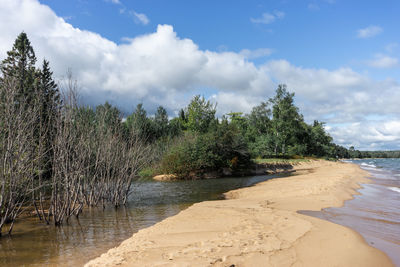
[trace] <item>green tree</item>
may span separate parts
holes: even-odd
[[[159,106],[155,114],[154,119],[154,124],[153,126],[155,137],[158,138],[165,136],[167,136],[169,133],[169,123],[168,116],[167,112],[164,107],[160,106]]]
[[[119,110],[118,109],[107,102],[105,104],[97,106],[96,108],[95,115],[95,119],[97,123],[98,127],[102,127],[104,129],[98,129],[103,131],[104,132],[109,131],[116,134],[120,133],[121,130],[122,132],[121,121],[121,114]]]
[[[315,120],[311,128],[311,149],[310,154],[317,156],[323,156],[332,154],[333,150],[332,142],[332,138],[327,134],[324,127],[324,123],[319,121]]]
[[[27,33],[22,32],[17,38],[14,43],[12,50],[7,52],[7,58],[2,61],[1,67],[1,71],[3,75],[2,79],[15,79],[18,89],[20,97],[27,97],[27,103],[31,102],[34,89],[34,83],[36,75],[35,65],[36,61],[36,57],[32,46],[26,34]]]
[[[53,73],[50,68],[49,63],[49,61],[45,60],[43,60],[42,68],[39,72],[40,78],[39,84],[40,88],[39,88],[42,93],[44,97],[44,99],[43,103],[44,109],[48,110],[48,112],[54,112],[55,110],[56,109],[60,107],[61,101],[59,90],[57,85],[53,78]]]
[[[287,152],[287,149],[289,145],[293,144],[295,140],[296,132],[299,128],[300,124],[303,120],[302,116],[299,113],[298,108],[294,104],[294,93],[288,93],[286,85],[279,85],[276,91],[275,97],[269,100],[272,105],[272,128],[275,141],[275,146],[274,150],[275,154],[282,153],[284,156]]]
[[[184,130],[184,126],[182,121],[179,117],[175,117],[169,121],[168,127],[169,131],[168,133],[170,137],[176,137],[182,134],[183,130]]]
[[[48,60],[43,61],[42,69],[36,70],[36,77],[34,85],[36,92],[36,99],[35,97],[36,104],[39,108],[39,115],[37,125],[36,134],[37,150],[39,154],[43,154],[39,157],[43,158],[43,160],[38,167],[43,177],[47,179],[51,176],[51,169],[52,167],[51,162],[53,155],[52,143],[56,135],[56,119],[58,111],[61,105],[60,95],[57,84],[55,82],[52,77],[53,73],[50,68]]]
[[[129,131],[134,133],[138,135],[142,140],[151,141],[154,139],[153,131],[151,121],[147,116],[147,112],[146,111],[143,107],[143,103],[139,103],[136,108],[135,112],[134,112],[129,116],[127,117],[126,124]]]
[[[249,123],[251,127],[252,127],[257,130],[256,131],[258,135],[270,133],[271,127],[271,110],[269,107],[269,102],[262,102],[261,104],[253,108],[251,112],[248,116]]]
[[[184,116],[186,120],[184,124],[188,130],[204,133],[208,131],[212,123],[215,122],[216,105],[211,103],[210,101],[206,101],[204,97],[197,95],[191,101],[187,107]]]

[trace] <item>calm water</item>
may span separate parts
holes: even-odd
[[[6,237],[0,238],[0,266],[49,266],[58,265],[79,266],[107,251],[109,248],[117,246],[120,242],[130,237],[134,233],[141,229],[152,225],[168,217],[176,214],[194,203],[206,200],[215,200],[224,198],[222,193],[235,189],[248,186],[272,178],[280,176],[264,176],[187,181],[168,182],[146,181],[135,182],[129,202],[126,207],[116,210],[110,207],[105,210],[93,209],[84,211],[78,221],[73,219],[69,224],[62,227],[47,226],[33,218],[28,222],[20,222],[15,225],[12,237]]]
[[[363,185],[363,188],[358,190],[362,195],[355,195],[353,199],[345,202],[344,206],[339,208],[330,208],[324,209],[320,212],[313,212],[307,211],[306,214],[321,218],[352,228],[361,234],[369,244],[385,252],[397,266],[400,266],[400,159],[368,159],[350,161],[357,164],[370,173],[371,179],[373,183]]]

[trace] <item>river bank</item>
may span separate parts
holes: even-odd
[[[232,266],[289,266],[295,264],[299,266],[393,266],[388,257],[382,252],[368,245],[360,235],[351,229],[319,219],[297,213],[298,210],[319,210],[326,207],[341,206],[344,201],[351,198],[359,184],[369,182],[365,177],[367,173],[355,165],[337,162],[313,161],[295,166],[298,175],[286,178],[274,179],[251,187],[231,191],[226,194],[227,200],[200,202],[174,216],[166,219],[149,228],[143,229],[108,252],[89,262],[86,266],[155,266],[159,265],[192,266]]]
[[[126,206],[116,209],[112,206],[106,206],[106,209],[98,208],[89,208],[80,215],[78,220],[74,217],[60,228],[45,224],[34,217],[16,222],[14,232],[11,237],[0,238],[0,266],[82,266],[91,259],[97,257],[109,249],[118,245],[141,229],[148,227],[178,213],[196,203],[209,200],[219,200],[224,199],[223,193],[228,191],[253,185],[266,180],[291,175],[289,174],[277,174],[273,175],[196,180],[186,180],[163,182],[156,181],[152,179],[143,179],[132,182],[132,190]]]

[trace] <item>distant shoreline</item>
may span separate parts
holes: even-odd
[[[305,266],[393,266],[389,258],[383,252],[368,245],[358,233],[350,229],[333,223],[297,213],[298,210],[319,210],[326,207],[340,206],[358,192],[354,190],[360,187],[359,183],[368,183],[367,173],[354,164],[323,161],[314,161],[294,166],[299,175],[286,178],[279,178],[260,183],[255,186],[231,191],[225,194],[228,200],[201,202],[153,226],[139,231],[120,245],[88,263],[86,266],[151,266],[155,264],[170,266],[229,266],[233,264],[237,266],[263,266],[267,265],[288,266],[294,263]]]

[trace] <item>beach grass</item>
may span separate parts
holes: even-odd
[[[310,158],[295,158],[291,159],[279,158],[257,158],[252,160],[258,164],[294,164],[304,162],[308,162],[312,159]]]

